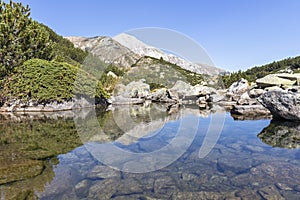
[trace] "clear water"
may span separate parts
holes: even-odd
[[[24,116],[4,115],[0,118],[0,199],[177,199],[300,199],[300,124],[288,122],[273,121],[267,119],[236,121],[227,113],[223,111],[202,111],[197,108],[182,108],[178,111],[159,105],[151,105],[116,108],[112,111],[97,110],[96,115],[91,112],[77,113],[68,112],[33,116],[31,115]],[[114,154],[110,154],[115,167],[120,165],[119,161],[122,160],[122,167],[131,162],[141,170],[144,162],[150,171],[177,153],[170,151],[168,155],[160,154],[159,150],[170,144],[178,137],[179,129],[184,135],[181,148],[187,140],[192,142],[180,157],[163,168],[144,173],[131,173],[124,171],[115,170],[105,165],[95,151],[91,153],[91,148],[100,147],[105,150],[109,151],[108,145],[112,145],[127,152],[142,154],[155,152],[162,160],[135,160],[122,158]],[[225,121],[221,134],[208,134],[209,127],[216,116],[224,116]],[[205,158],[199,157],[199,151],[207,139],[216,139],[217,143]],[[73,117],[77,115],[83,116],[74,124]],[[86,126],[77,125],[79,120],[83,124]],[[96,116],[97,124],[93,120]]]

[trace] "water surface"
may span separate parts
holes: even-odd
[[[300,124],[288,122],[273,121],[269,119],[249,120],[239,121],[232,118],[229,113],[216,109],[211,111],[190,107],[185,107],[180,109],[168,107],[164,105],[150,104],[142,106],[119,107],[109,111],[97,110],[95,123],[93,112],[87,110],[80,114],[80,119],[86,126],[91,128],[84,129],[75,125],[73,118],[77,113],[68,112],[33,116],[2,115],[0,122],[0,199],[174,199],[295,199],[300,199],[300,135]],[[147,153],[160,150],[176,139],[179,129],[185,133],[185,137],[193,136],[192,130],[196,130],[192,143],[179,159],[164,168],[146,173],[131,173],[115,170],[103,164],[89,149],[90,145],[94,147],[112,144],[123,150],[136,153]],[[216,144],[210,153],[205,158],[199,158],[199,151],[202,146],[212,118],[220,113],[225,115],[224,127]],[[115,161],[122,160],[124,166],[133,161],[115,157]],[[182,126],[182,122],[194,124],[197,129],[190,126]],[[150,161],[148,165],[158,166],[157,160]]]

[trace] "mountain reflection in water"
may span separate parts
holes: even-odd
[[[171,108],[167,105],[159,104],[151,104],[142,106],[116,107],[108,111],[101,109],[96,110],[97,124],[89,110],[84,110],[80,113],[66,112],[41,115],[1,115],[0,123],[0,199],[171,199],[219,199],[223,198],[250,199],[268,199],[272,198],[299,199],[300,195],[300,150],[287,148],[298,148],[299,142],[299,125],[286,122],[272,122],[268,119],[236,121],[227,113],[222,133],[217,143],[209,154],[203,159],[199,159],[199,150],[205,138],[212,116],[219,112],[226,112],[221,109],[203,110],[193,107]],[[143,173],[137,174],[118,171],[104,165],[92,156],[85,145],[97,143],[102,144],[113,143],[120,147],[137,153],[157,150],[168,144],[176,135],[172,131],[179,127],[178,121],[184,116],[190,116],[190,120],[198,120],[196,137],[190,147],[177,161],[162,169],[149,173]],[[86,123],[89,131],[79,130],[75,125],[73,117]],[[103,134],[98,133],[99,125]],[[274,148],[268,145],[286,148]]]

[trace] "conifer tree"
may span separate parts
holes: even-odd
[[[20,3],[16,3],[11,0],[9,3],[6,3],[2,0],[0,0],[0,77],[2,77],[9,73],[17,66],[21,65],[23,62],[32,58],[39,58],[48,60],[51,59],[52,43],[49,38],[49,34],[44,27],[35,21],[30,18],[30,10],[29,6],[24,6]]]

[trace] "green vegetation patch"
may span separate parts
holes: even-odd
[[[39,59],[33,59],[26,61],[21,67],[16,67],[15,72],[8,80],[5,84],[4,89],[6,92],[7,96],[14,97],[25,101],[32,100],[42,103],[43,102],[56,101],[60,102],[64,100],[69,100],[75,95],[81,95],[88,98],[107,98],[108,94],[104,90],[100,82],[93,76],[77,67],[71,65],[67,63],[58,62],[52,61],[53,62]]]
[[[190,71],[182,68],[179,66],[166,61],[162,59],[157,59],[149,56],[145,56],[140,59],[137,63],[133,65],[129,71],[124,75],[123,80],[123,84],[127,84],[132,81],[136,81],[141,79],[145,79],[147,84],[151,84],[152,89],[164,87],[171,87],[179,80],[190,83],[192,85],[200,84],[204,80],[204,76]]]
[[[40,26],[44,28],[48,33],[49,35],[49,39],[52,41],[53,45],[51,56],[52,59],[59,62],[66,62],[73,65],[77,65],[82,64],[88,55],[89,54],[85,51],[84,51],[79,48],[75,48],[73,43],[67,39],[61,36],[56,33],[50,28],[44,24],[40,24]]]

